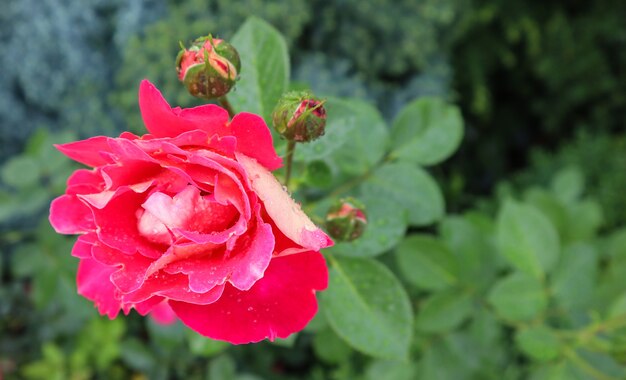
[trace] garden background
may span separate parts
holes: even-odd
[[[35,379],[231,379],[626,379],[626,372],[626,252],[626,3],[618,0],[581,1],[417,0],[286,0],[282,1],[158,0],[4,0],[0,18],[0,377]],[[360,98],[378,108],[385,123],[393,126],[400,111],[416,99],[439,99],[460,109],[465,132],[459,150],[443,163],[427,168],[443,192],[446,212],[429,226],[405,225],[394,243],[372,254],[402,280],[410,299],[412,315],[410,350],[406,357],[377,357],[322,316],[293,339],[236,347],[199,337],[179,324],[163,327],[135,314],[112,321],[98,316],[91,303],[75,294],[75,259],[69,255],[73,239],[56,235],[47,222],[49,200],[63,192],[67,175],[77,167],[53,148],[52,144],[102,134],[113,136],[125,130],[142,133],[136,95],[140,79],[147,78],[158,85],[172,105],[189,106],[197,104],[177,81],[173,62],[180,44],[209,33],[229,40],[251,14],[266,21],[282,33],[290,52],[292,87],[310,87],[318,96]],[[558,234],[558,259],[548,267],[537,294],[515,293],[530,288],[501,257],[503,225],[511,224],[541,247],[549,239],[523,223],[538,220]],[[542,298],[521,311],[515,305],[525,296]],[[402,267],[424,268],[427,263],[437,270],[403,273]],[[368,133],[366,126],[352,133]],[[443,252],[433,260],[432,252]]]

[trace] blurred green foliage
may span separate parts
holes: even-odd
[[[466,177],[475,179],[470,184],[470,191],[488,191],[501,178],[527,165],[531,146],[553,148],[583,129],[591,135],[601,132],[612,133],[626,131],[624,112],[626,108],[626,77],[622,68],[626,65],[626,27],[623,21],[626,13],[626,3],[620,1],[516,2],[493,0],[477,0],[456,31],[460,34],[451,50],[451,60],[454,66],[455,81],[454,87],[468,124],[468,138],[463,150],[453,165],[458,165]]]
[[[617,0],[553,2],[487,0],[461,1],[304,1],[146,0],[134,1],[8,0],[0,13],[0,47],[0,65],[0,377],[34,379],[413,379],[621,379],[626,377],[626,213],[626,118],[626,23],[626,3]],[[328,249],[332,288],[321,295],[320,313],[304,331],[285,341],[235,347],[198,336],[181,325],[162,326],[134,314],[112,321],[99,317],[90,303],[75,294],[76,260],[69,255],[72,240],[54,234],[46,219],[49,200],[63,191],[65,180],[75,166],[52,149],[52,144],[103,133],[113,135],[124,129],[144,134],[137,106],[137,87],[143,77],[155,82],[172,105],[198,105],[177,82],[173,59],[180,45],[207,33],[230,39],[250,14],[266,20],[280,31],[292,54],[291,87],[309,87],[328,98],[328,135],[296,151],[296,195],[319,220],[334,197],[356,193],[367,206],[369,225],[363,238]]]
[[[591,134],[590,132],[580,131],[573,140],[562,145],[557,152],[535,149],[531,156],[531,165],[517,176],[512,182],[522,186],[527,186],[534,183],[548,183],[556,170],[562,167],[577,167],[588,180],[588,192],[596,197],[604,210],[607,228],[626,225],[626,198],[623,193],[626,188],[626,135],[622,134],[611,135],[607,133]]]

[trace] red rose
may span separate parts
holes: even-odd
[[[78,292],[94,302],[100,313],[115,318],[121,309],[126,314],[133,308],[143,315],[153,311],[167,320],[168,306],[183,323],[203,335],[235,343],[257,342],[265,338],[285,337],[303,328],[317,311],[315,292],[327,287],[327,268],[319,250],[332,244],[327,235],[317,228],[283,189],[270,171],[281,167],[281,159],[276,155],[268,128],[260,117],[250,113],[239,113],[230,122],[227,111],[215,105],[206,105],[189,109],[171,108],[152,83],[145,81],[140,85],[139,100],[142,117],[150,134],[139,137],[127,132],[115,139],[101,136],[58,146],[59,150],[71,158],[93,168],[76,170],[68,180],[66,193],[51,202],[50,222],[58,233],[80,234],[71,254],[80,259],[77,278]]]

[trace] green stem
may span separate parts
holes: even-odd
[[[235,116],[235,112],[232,106],[228,100],[226,96],[221,96],[223,97],[218,98],[218,101],[223,108],[227,110],[231,119]]]
[[[295,150],[296,145],[296,141],[288,141],[286,155],[286,168],[285,185],[288,189],[292,170],[293,158]]]

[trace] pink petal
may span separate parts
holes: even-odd
[[[140,235],[138,228],[137,212],[145,198],[145,194],[138,194],[132,191],[126,191],[113,198],[101,209],[94,208],[93,210],[95,219],[98,226],[98,236],[101,242],[111,247],[126,253],[132,254],[138,251],[145,256],[153,258],[157,258],[165,251],[161,246],[151,243]]]
[[[102,177],[97,169],[92,170],[80,169],[73,172],[67,180],[67,194],[84,194],[101,192],[104,188],[104,182]]]
[[[76,195],[69,195],[65,194],[53,200],[50,207],[50,212],[49,219],[50,223],[56,232],[64,234],[77,234],[84,233],[95,230],[94,218],[92,212],[89,207],[79,200]]]
[[[182,230],[201,233],[208,233],[224,231],[231,226],[233,221],[237,214],[236,210],[233,206],[220,204],[216,202],[211,201],[205,197],[201,196],[198,188],[194,186],[188,186],[173,197],[160,192],[155,192],[150,195],[142,205],[144,209],[154,216],[166,226],[171,229],[177,228]]]
[[[156,87],[147,80],[142,80],[139,91],[139,104],[142,116],[147,129],[152,134],[157,137],[174,137],[185,132],[195,130],[205,130],[211,137],[213,134],[224,135],[228,135],[226,125],[228,121],[228,112],[219,106],[213,105],[205,105],[193,108],[185,109],[176,108],[172,109]]]
[[[107,246],[100,243],[101,244],[94,244],[91,251],[94,259],[100,263],[105,265],[113,269],[110,278],[111,282],[123,293],[130,293],[135,291],[142,286],[145,280],[147,271],[153,261],[139,254],[127,254]]]
[[[286,338],[291,334],[300,330],[311,320],[317,311],[316,290],[322,290],[327,287],[328,275],[323,257],[318,252],[309,252],[273,259],[264,276],[247,292],[228,286],[218,301],[208,305],[197,305],[183,302],[169,301],[170,305],[182,322],[202,335],[236,344],[255,342],[265,339]]]
[[[274,170],[282,167],[282,159],[277,155],[273,145],[272,137],[269,129],[262,118],[254,114],[244,112],[236,115],[233,119],[230,125],[232,135],[237,138],[237,151],[255,159],[269,170]]]
[[[236,288],[242,290],[249,290],[256,281],[262,277],[271,260],[274,247],[274,240],[270,226],[262,222],[259,214],[254,228],[244,235],[238,238],[236,243],[231,252],[218,251],[211,254],[201,256],[197,255],[171,263],[164,271],[168,273],[183,273],[189,276],[189,286],[192,291],[199,292],[205,292],[215,286],[223,284],[227,281]]]
[[[167,301],[164,300],[154,307],[150,314],[151,317],[158,323],[164,325],[169,325],[175,323],[177,319],[176,315],[173,311],[169,305]]]
[[[97,237],[95,233],[89,233],[84,235],[79,236],[72,249],[71,255],[78,258],[82,259],[87,258],[92,258],[92,248],[94,244],[97,240]]]
[[[237,160],[242,164],[246,171],[251,182],[251,187],[263,202],[267,213],[285,236],[301,246],[310,250],[317,251],[333,244],[332,240],[320,229],[315,225],[294,201],[272,174],[255,160],[244,155],[236,153]]]
[[[86,258],[80,260],[77,276],[77,281],[78,293],[90,300],[93,301],[101,315],[106,315],[111,319],[115,319],[121,308],[121,302],[117,295],[116,289],[109,278],[115,268],[104,265],[95,260]]]
[[[151,312],[165,301],[164,297],[157,296],[153,296],[146,300],[138,303],[125,304],[123,308],[125,315],[129,313],[131,308],[134,308],[140,315],[144,316]]]
[[[174,300],[201,305],[209,304],[215,302],[222,294],[224,290],[224,285],[216,286],[204,293],[197,293],[192,291],[188,285],[188,277],[181,274],[170,274],[158,272],[145,280],[144,284],[138,289],[131,293],[121,295],[123,302],[129,304],[139,303],[149,299],[154,296],[160,296]]]
[[[109,152],[110,148],[108,144],[109,137],[101,136],[97,136],[85,140],[68,143],[65,144],[55,145],[57,149],[70,158],[86,165],[94,167],[104,165],[111,162],[100,152]]]
[[[161,174],[166,171],[160,165],[143,161],[127,161],[125,162],[121,162],[114,165],[109,165],[102,167],[101,172],[106,185],[106,190],[114,190],[122,186],[128,186],[150,181]]]

